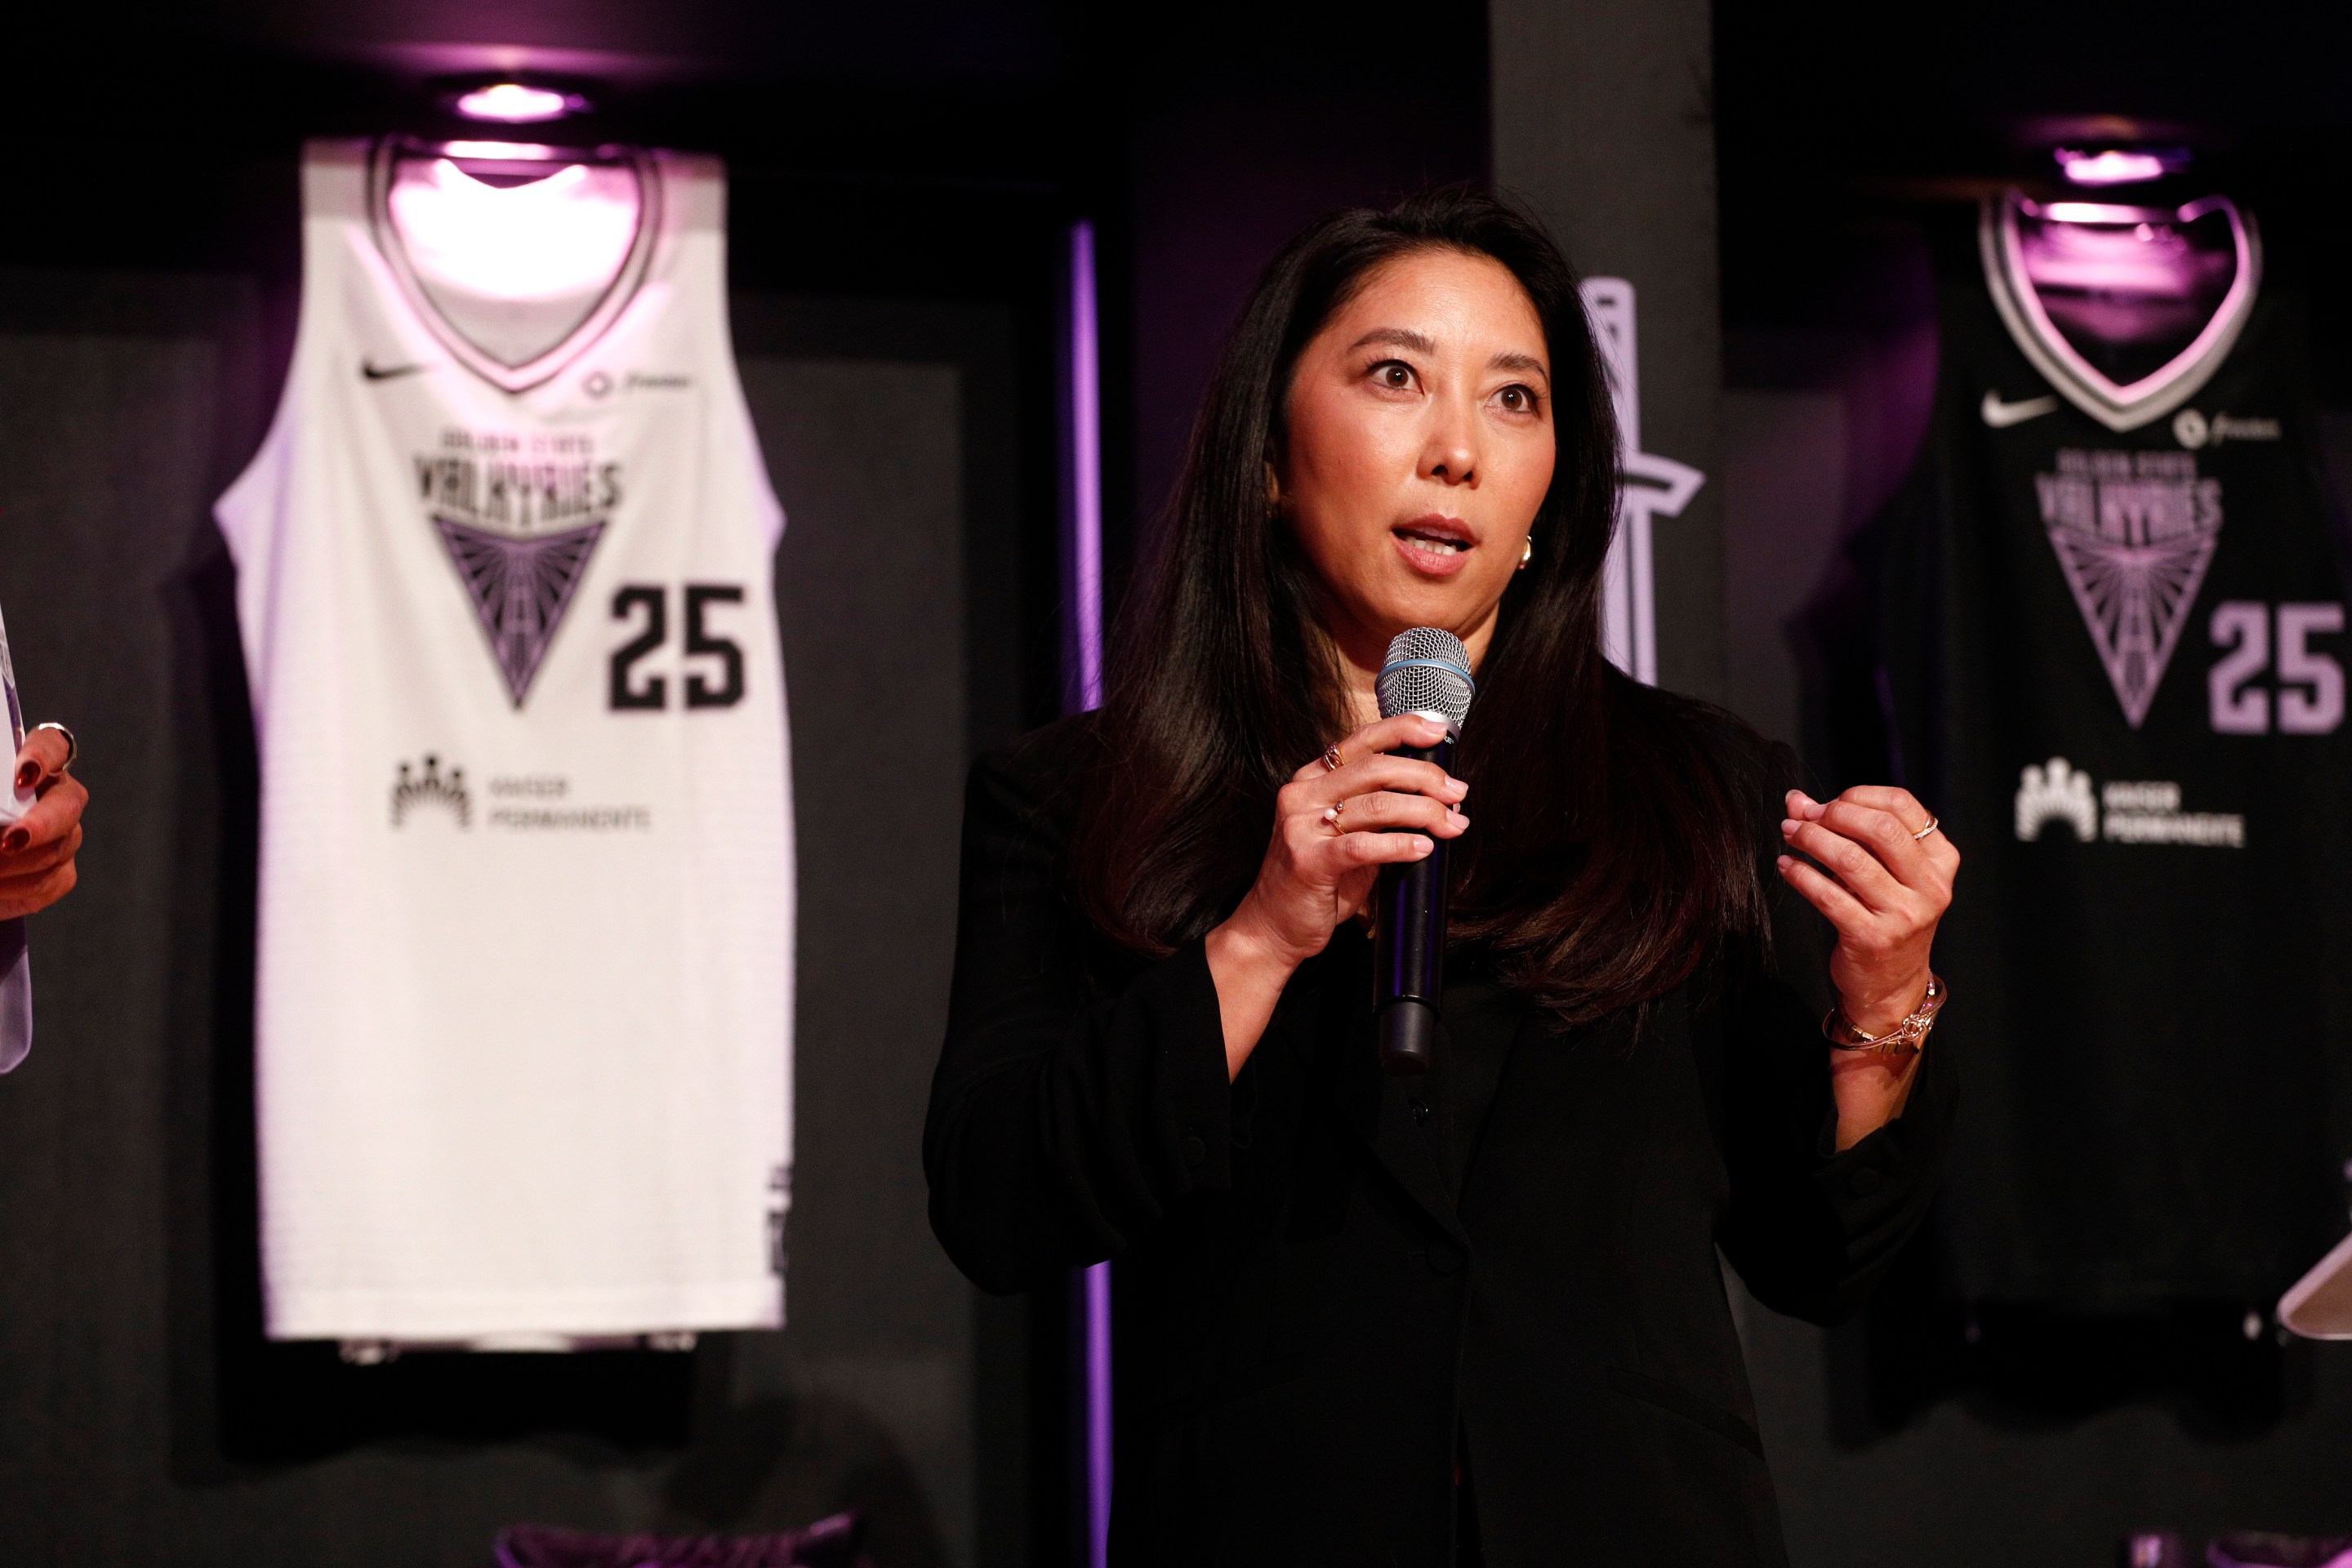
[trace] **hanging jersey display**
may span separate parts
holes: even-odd
[[[1953,247],[1940,269],[1941,360],[1936,412],[1918,467],[1876,526],[1872,548],[1895,765],[1949,828],[1967,860],[1937,952],[1954,994],[1937,1044],[1960,1058],[1967,1089],[1942,1203],[1958,1285],[1969,1297],[2106,1307],[2189,1296],[2268,1304],[2340,1231],[2338,1154],[2327,1111],[2331,1060],[2347,1044],[2346,878],[2352,873],[2352,734],[2346,730],[2346,579],[2311,417],[2297,311],[2265,282],[2255,226],[2224,198],[2165,211],[2009,197],[1986,204],[1969,253]]]
[[[261,451],[216,507],[233,556],[263,774],[256,1059],[267,1327],[272,1338],[500,1342],[778,1325],[792,1143],[793,853],[785,703],[771,566],[783,519],[768,485],[731,354],[725,297],[722,176],[714,163],[660,153],[566,156],[484,143],[436,150],[394,142],[313,144],[305,154],[301,318],[284,396]]]

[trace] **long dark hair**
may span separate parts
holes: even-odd
[[[1287,387],[1301,352],[1377,267],[1406,254],[1441,248],[1493,258],[1515,275],[1538,311],[1550,352],[1558,463],[1533,529],[1534,557],[1506,594],[1454,771],[1473,783],[1474,828],[1454,847],[1454,935],[1492,951],[1507,983],[1572,1024],[1657,998],[1699,968],[1719,937],[1762,924],[1748,810],[1705,742],[1693,705],[1638,685],[1610,666],[1600,647],[1601,585],[1618,493],[1618,442],[1608,386],[1571,268],[1538,221],[1508,203],[1459,187],[1322,218],[1290,242],[1263,273],[1227,341],[1205,397],[1153,564],[1123,620],[1098,731],[1100,747],[1075,822],[1071,872],[1079,906],[1111,938],[1142,952],[1163,952],[1206,931],[1246,892],[1265,849],[1275,794],[1297,769],[1351,727],[1337,654],[1317,624],[1314,570],[1269,506],[1265,466],[1280,452]]]

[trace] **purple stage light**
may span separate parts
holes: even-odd
[[[1063,591],[1066,707],[1075,711],[1097,708],[1103,695],[1102,535],[1099,333],[1094,228],[1082,221],[1069,229],[1063,392]],[[1111,1265],[1106,1260],[1081,1271],[1077,1289],[1084,1454],[1085,1552],[1087,1568],[1106,1568],[1112,1481]]]
[[[2187,167],[2190,158],[2184,149],[2111,148],[2089,151],[2061,147],[2052,153],[2068,182],[2087,186],[2109,186],[2157,180]]]
[[[1112,1450],[1111,1287],[1109,1262],[1094,1264],[1085,1271],[1085,1358],[1087,1386],[1087,1542],[1088,1568],[1106,1568],[1113,1479]]]
[[[586,110],[587,102],[575,94],[515,81],[499,81],[471,89],[456,100],[457,111],[469,119],[515,124],[545,122]]]
[[[1069,638],[1071,693],[1079,710],[1090,710],[1101,704],[1103,677],[1101,471],[1097,309],[1094,229],[1083,221],[1070,228],[1066,379],[1067,516],[1065,595],[1072,626]]]

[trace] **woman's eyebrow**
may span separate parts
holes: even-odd
[[[1540,360],[1531,355],[1514,352],[1506,352],[1493,356],[1489,363],[1490,368],[1522,372],[1548,377],[1548,369]]]
[[[1350,346],[1350,352],[1375,344],[1385,344],[1433,355],[1437,352],[1434,342],[1423,334],[1403,329],[1381,328],[1366,332]]]

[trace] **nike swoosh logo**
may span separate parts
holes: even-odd
[[[2056,395],[2045,395],[2005,403],[1993,392],[1989,390],[1984,395],[1979,410],[1986,426],[1997,429],[2008,427],[2054,411],[2060,404]]]
[[[387,380],[423,371],[429,368],[427,364],[415,363],[390,366],[379,366],[371,360],[363,358],[361,366],[362,374],[366,380],[373,382]]]

